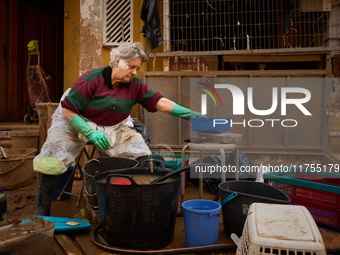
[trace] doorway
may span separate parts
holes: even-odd
[[[0,122],[11,122],[22,121],[26,113],[27,115],[29,104],[29,97],[27,89],[27,71],[28,55],[27,44],[32,40],[38,40],[40,51],[40,65],[44,71],[52,77],[48,84],[53,102],[58,102],[63,92],[63,22],[64,1],[56,0],[45,1],[41,0],[0,0],[1,24],[5,24],[1,29],[2,34],[6,34],[5,38],[0,41],[4,48],[4,53],[0,60],[0,67],[4,66],[5,71],[1,70],[0,77],[1,86],[0,97]],[[37,64],[37,59],[33,58],[30,65]]]

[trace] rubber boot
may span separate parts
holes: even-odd
[[[36,205],[34,213],[35,215],[48,216],[50,215],[50,210],[53,197],[55,189],[57,178],[59,176],[53,175],[47,175],[40,173],[39,172],[37,177],[36,198]]]

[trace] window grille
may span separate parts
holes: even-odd
[[[103,42],[104,46],[116,46],[120,44],[118,43],[125,42],[132,42],[132,23],[133,25],[132,16],[132,11],[133,9],[132,0],[104,0],[104,16],[103,14],[104,19],[104,23]]]
[[[334,39],[339,40],[340,36],[338,33],[331,33],[330,15],[333,11],[337,20],[331,21],[334,25],[339,23],[340,12],[338,6],[340,1],[323,0],[219,0],[158,0],[161,24],[163,28],[163,37],[165,41],[158,51],[191,51],[195,52],[206,51],[255,50],[260,50],[319,47],[329,47],[329,40]]]

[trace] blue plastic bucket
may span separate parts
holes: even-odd
[[[203,246],[207,245],[218,244],[219,228],[219,219],[221,207],[220,203],[214,201],[206,200],[198,199],[200,200],[191,200],[183,202],[182,206],[184,214],[185,238],[185,242],[187,247],[192,247]]]

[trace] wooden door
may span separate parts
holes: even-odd
[[[1,120],[1,116],[5,116],[5,113],[7,113],[7,100],[7,77],[8,55],[8,15],[7,17],[8,11],[8,1],[2,0],[0,0],[0,56],[0,122]]]
[[[40,0],[14,0],[8,1],[4,0],[0,0],[8,4],[9,13],[8,18],[8,51],[9,55],[8,62],[8,78],[3,90],[5,95],[0,103],[0,121],[10,122],[11,121],[22,121],[28,110],[29,104],[29,95],[27,91],[27,71],[28,55],[27,44],[32,40],[38,40],[41,55],[40,60],[40,65],[46,73],[52,76],[52,80],[48,84],[53,102],[57,102],[61,96],[63,91],[63,8],[63,1],[57,0],[46,1]],[[32,64],[37,64],[37,59],[33,58]]]

